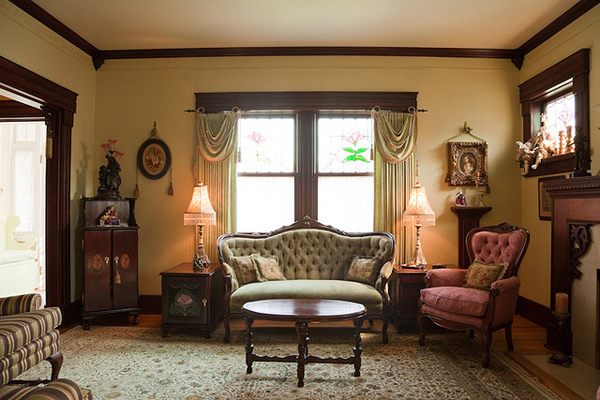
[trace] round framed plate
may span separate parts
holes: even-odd
[[[171,156],[169,148],[162,140],[152,138],[145,141],[139,148],[137,156],[137,164],[140,171],[146,178],[153,179],[159,179],[164,176],[170,167],[171,161]]]

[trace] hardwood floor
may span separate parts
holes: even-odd
[[[546,329],[520,316],[515,316],[512,332],[515,350],[511,352],[507,350],[503,329],[493,333],[492,346],[499,350],[515,361],[524,369],[536,377],[558,395],[565,399],[583,399],[566,386],[536,366],[525,358],[526,355],[552,354],[554,352],[545,347]],[[160,328],[161,320],[161,315],[153,314],[141,314],[139,318],[139,327],[150,328]],[[113,316],[109,319],[96,319],[93,324],[110,325],[130,325],[130,319],[126,316],[120,318]],[[282,322],[266,321],[256,320],[255,328],[264,328],[280,326],[293,326]],[[231,324],[232,331],[245,330],[242,319],[232,319]],[[381,328],[381,322],[376,320],[372,327],[365,323],[364,328],[370,331],[379,332]],[[320,324],[321,327],[344,326],[352,326],[347,322],[337,322],[333,323]],[[390,335],[395,334],[395,328],[392,324],[388,331]],[[216,327],[217,330],[225,330],[221,321]]]

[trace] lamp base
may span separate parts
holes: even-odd
[[[203,270],[207,268],[210,262],[209,258],[205,250],[203,242],[203,225],[198,225],[198,244],[197,248],[193,262],[193,270]]]
[[[427,264],[427,262],[422,251],[421,247],[420,234],[420,230],[421,226],[420,225],[416,225],[417,233],[417,241],[413,255],[409,263],[411,265],[415,265],[419,266]]]

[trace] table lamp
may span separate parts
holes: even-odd
[[[417,243],[411,260],[409,264],[421,266],[427,263],[421,248],[420,235],[420,228],[423,226],[435,226],[435,214],[430,206],[426,195],[425,188],[421,187],[417,178],[416,186],[412,188],[408,205],[403,214],[403,223],[406,225],[413,225],[416,227]]]
[[[202,235],[203,235],[203,225],[216,225],[216,213],[210,203],[207,186],[201,183],[194,187],[192,198],[187,210],[184,214],[184,225],[197,225],[197,248],[193,266],[197,270],[207,266],[210,262],[204,247]]]

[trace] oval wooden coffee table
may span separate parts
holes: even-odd
[[[304,372],[306,364],[317,363],[354,364],[354,376],[360,376],[361,358],[362,353],[360,331],[366,312],[365,307],[361,304],[346,301],[310,299],[271,299],[245,303],[242,308],[242,313],[246,326],[246,355],[247,373],[252,373],[252,365],[254,361],[271,362],[297,362],[298,387],[304,386]],[[352,319],[355,329],[355,337],[354,356],[345,358],[339,357],[330,357],[324,358],[308,355],[308,323],[312,321],[343,321]],[[282,321],[294,321],[298,343],[298,355],[280,356],[262,356],[253,354],[254,345],[252,343],[252,324],[255,319]]]

